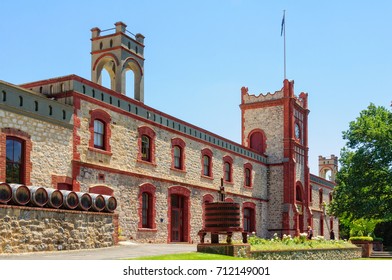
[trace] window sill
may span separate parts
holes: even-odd
[[[158,165],[154,162],[146,161],[141,159],[137,159],[137,162],[143,164],[150,165],[155,167]]]
[[[234,185],[234,182],[230,181],[225,181],[222,183],[229,185]]]
[[[201,175],[201,178],[212,180],[215,179],[213,177],[204,175]]]
[[[93,147],[89,147],[88,150],[92,152],[98,153],[110,156],[112,156],[112,152],[110,151],[108,151],[100,149]]]
[[[253,190],[253,186],[243,186],[245,190],[246,189],[249,190]]]
[[[138,231],[141,232],[157,232],[157,229],[155,228],[138,228]]]
[[[170,169],[173,171],[182,173],[186,173],[186,170],[184,169],[180,169],[172,167]]]

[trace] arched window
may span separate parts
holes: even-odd
[[[22,184],[24,180],[23,181],[24,167],[24,141],[17,138],[11,137],[7,137],[6,144],[6,183],[17,183]]]
[[[138,160],[139,162],[150,163],[155,164],[155,132],[150,128],[146,126],[143,126],[138,128],[139,136],[138,140],[139,146]]]
[[[211,170],[210,172],[211,168],[210,169],[211,165],[211,159],[208,155],[204,155],[203,158],[203,175],[206,176],[210,177],[211,175]]]
[[[243,205],[243,228],[244,232],[253,232],[256,230],[255,221],[256,221],[255,216],[255,204],[250,202],[245,202]]]
[[[90,112],[91,118],[90,122],[89,129],[91,136],[89,143],[89,149],[102,153],[106,154],[111,155],[111,148],[110,144],[111,130],[110,126],[111,118],[109,114],[101,109],[95,109]]]
[[[224,178],[226,182],[231,182],[231,164],[229,162],[225,162],[224,165]]]
[[[231,157],[229,156],[225,156],[223,159],[223,165],[224,171],[223,169],[224,175],[224,181],[226,182],[230,182],[230,184],[233,180],[233,176],[232,166],[233,161]]]
[[[246,163],[244,166],[244,186],[250,188],[253,186],[252,181],[252,165],[250,163]]]
[[[320,188],[319,191],[319,204],[320,210],[322,208],[323,204],[323,189]]]
[[[182,169],[182,162],[181,157],[182,151],[181,147],[177,146],[174,146],[173,148],[174,168],[178,169]]]
[[[143,192],[142,195],[142,227],[145,228],[150,228],[151,226],[151,211],[152,207],[151,203],[152,199],[151,198],[151,194],[147,193],[148,192]]]
[[[175,138],[171,140],[172,146],[172,167],[173,169],[185,171],[185,143],[182,139],[178,138]]]
[[[139,186],[139,193],[138,197],[139,205],[138,211],[139,219],[138,227],[139,231],[142,230],[149,230],[156,229],[156,224],[155,220],[156,212],[155,208],[156,200],[155,191],[156,193],[156,187],[149,183],[146,183]]]
[[[260,130],[261,129],[257,129],[250,132],[248,141],[249,143],[249,147],[257,152],[261,154],[264,154],[266,149],[266,139],[264,131]]]
[[[207,148],[201,151],[202,157],[202,163],[201,161],[202,167],[202,171],[201,175],[204,177],[213,178],[212,167],[212,158],[213,154],[211,150]]]
[[[150,137],[146,136],[148,135],[143,135],[141,139],[142,139],[141,148],[141,159],[145,161],[151,161],[151,144]]]

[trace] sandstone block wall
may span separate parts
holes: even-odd
[[[31,137],[32,147],[30,158],[32,166],[31,179],[32,185],[39,185],[48,187],[52,186],[52,175],[63,176],[72,176],[71,164],[72,158],[72,129],[66,128],[65,127],[48,122],[38,120],[24,115],[20,115],[9,111],[0,110],[0,128],[11,128],[19,130],[27,134]],[[6,151],[0,151],[1,155]]]
[[[46,251],[85,249],[108,247],[115,244],[115,215],[107,213],[99,213],[75,211],[27,207],[0,205],[0,253],[16,253]]]

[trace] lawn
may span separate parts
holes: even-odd
[[[223,255],[215,254],[199,253],[197,252],[191,253],[171,254],[155,256],[150,256],[134,258],[130,259],[131,260],[244,260],[244,258],[240,258]]]

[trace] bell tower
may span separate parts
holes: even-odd
[[[249,94],[247,88],[242,87],[242,102],[240,106],[242,115],[242,145],[250,148],[257,152],[265,154],[268,158],[268,168],[269,218],[269,232],[294,235],[304,231],[312,221],[309,200],[309,193],[310,179],[308,163],[308,94],[303,92],[296,96],[294,92],[294,81],[284,80],[282,89],[273,93],[255,95]]]
[[[319,156],[319,177],[330,181],[335,182],[337,171],[338,173],[338,157],[332,154],[330,158],[322,157],[324,156]]]
[[[122,94],[126,94],[126,71],[133,71],[134,75],[134,89],[133,98],[144,103],[144,36],[139,33],[135,35],[126,30],[126,25],[122,22],[116,22],[114,28],[102,31],[96,27],[91,29],[92,35],[92,46],[91,53],[92,57],[91,72],[91,80],[96,83],[102,84],[102,71],[107,71],[110,78],[110,88],[115,91]],[[112,30],[114,30],[114,33],[102,34]]]

